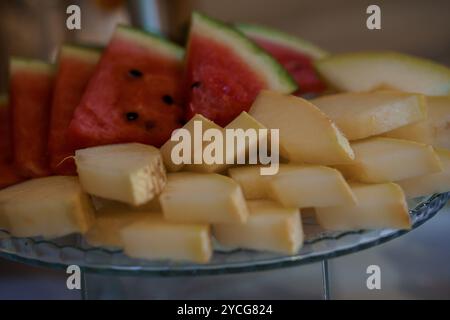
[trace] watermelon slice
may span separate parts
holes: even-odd
[[[16,184],[24,180],[22,177],[17,174],[15,169],[13,165],[10,163],[0,163],[0,189]]]
[[[188,46],[185,78],[188,95],[188,105],[187,116],[188,120],[196,114],[200,114],[222,126],[226,125],[243,111],[248,111],[258,93],[263,89],[270,89],[284,93],[291,93],[297,89],[297,85],[285,69],[272,57],[235,29],[225,24],[195,12],[192,17]]]
[[[273,29],[256,25],[246,24],[238,24],[236,27],[268,52],[273,55],[278,62],[284,66],[295,79],[300,88],[297,94],[314,93],[320,93],[324,91],[326,87],[317,74],[313,65],[313,61],[324,57],[329,54],[320,48],[307,41]]]
[[[119,26],[116,30],[97,67],[76,110],[69,128],[69,139],[74,147],[81,148],[109,144],[131,142],[138,142],[153,145],[159,147],[170,138],[172,131],[182,125],[183,116],[181,87],[182,83],[182,65],[183,49],[155,35],[146,33],[127,27]]]
[[[12,58],[10,66],[10,90],[12,121],[13,151],[14,162],[19,174],[25,177],[39,177],[48,175],[49,171],[47,163],[47,147],[48,129],[53,82],[53,66],[42,61]]]
[[[8,104],[8,99],[7,95],[0,95],[0,163],[5,162],[10,162],[12,159],[12,150],[10,132],[11,128],[10,127],[10,114]]]
[[[53,173],[61,175],[76,175],[76,167],[73,159],[74,151],[68,142],[67,132],[74,113],[75,109],[80,102],[82,95],[94,71],[100,57],[100,51],[95,49],[82,47],[65,45],[61,49],[59,57],[59,63],[55,83],[55,87],[52,105],[48,147],[50,162],[50,167]]]
[[[0,95],[0,189],[14,184],[22,181],[22,178],[18,176],[12,164],[12,149],[10,133],[10,119],[8,103],[8,97],[5,95]]]

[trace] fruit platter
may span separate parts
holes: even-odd
[[[96,48],[79,44],[62,44],[55,64],[28,58],[11,57],[9,91],[0,101],[0,256],[29,264],[58,268],[77,265],[88,271],[106,273],[180,275],[254,271],[319,261],[369,248],[400,236],[418,227],[431,218],[446,204],[450,196],[450,69],[432,61],[396,52],[363,52],[332,54],[306,41],[266,27],[247,24],[230,25],[196,12],[192,15],[186,46],[182,47],[160,36],[119,24],[106,47]]]

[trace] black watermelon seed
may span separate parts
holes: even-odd
[[[163,102],[167,104],[168,105],[172,105],[174,102],[173,98],[169,95],[164,95],[162,98]]]
[[[179,124],[183,126],[188,122],[183,118],[180,118],[178,121]]]
[[[128,112],[127,114],[126,112],[126,116],[125,114],[127,120],[130,121],[134,121],[138,119],[139,118],[139,114],[135,112]]]
[[[134,78],[138,78],[142,77],[143,73],[140,71],[136,69],[133,69],[129,70],[128,74],[132,77]]]
[[[197,88],[199,88],[201,86],[201,82],[199,81],[195,81],[197,82],[194,82],[191,86],[192,89]]]
[[[151,121],[147,121],[145,124],[145,126],[146,130],[150,130],[156,127],[156,126],[155,122]]]

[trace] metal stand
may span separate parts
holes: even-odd
[[[326,259],[322,261],[322,272],[323,292],[323,296],[324,300],[330,300],[330,291],[329,276],[328,263],[328,259],[327,261]]]

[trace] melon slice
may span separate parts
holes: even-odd
[[[89,198],[82,190],[77,178],[73,177],[54,176],[31,180],[13,186],[0,191],[0,220],[4,224],[3,227],[10,231],[13,236],[20,237],[28,237],[41,236],[47,238],[54,238],[74,233],[85,233],[93,223],[94,219],[93,208]]]
[[[12,58],[10,65],[10,91],[12,122],[13,151],[14,162],[19,174],[25,177],[39,177],[49,175],[49,170],[47,162],[47,148],[48,130],[53,82],[53,67],[49,64],[40,61],[17,58]]]
[[[348,230],[389,228],[398,229],[411,229],[411,223],[408,209],[402,189],[397,184],[391,183],[385,183],[383,184],[352,184],[351,188],[357,199],[357,205],[350,205],[330,207],[316,208],[316,219],[323,228],[330,230]]]
[[[360,93],[345,93],[320,97],[310,101],[315,105],[335,122],[349,140],[354,140],[361,139],[387,132],[392,130],[412,123],[416,123],[427,118],[425,97],[421,95],[409,94],[396,91],[382,91],[384,92]]]
[[[295,208],[285,208],[275,202],[267,200],[255,200],[246,202],[249,209],[249,217],[247,223],[242,225],[214,225],[213,232],[215,237],[221,245],[229,247],[237,247],[249,249],[272,251],[285,254],[294,254],[298,252],[303,242],[303,232],[300,217],[299,209]]]
[[[123,248],[123,242],[120,235],[121,230],[128,225],[145,219],[155,213],[151,212],[136,211],[122,204],[123,205],[106,206],[96,211],[95,216],[95,222],[85,235],[85,238],[88,244],[96,247]]]
[[[396,181],[402,180],[418,176],[438,172],[442,170],[441,165],[438,157],[431,146],[411,141],[396,139],[376,137],[353,143],[352,146],[356,156],[354,163],[335,166],[348,178],[359,182],[372,183],[378,183]]]
[[[231,168],[228,171],[228,175],[235,181],[240,185],[246,199],[249,200],[264,199],[269,196],[268,191],[269,187],[268,183],[272,176],[266,175],[261,175],[261,168],[264,168],[264,166],[256,165],[251,165],[249,166],[243,166]],[[287,164],[279,164],[279,174],[281,173],[288,172],[295,169],[295,167]]]
[[[312,61],[323,58],[329,54],[326,51],[305,40],[299,38],[271,28],[250,24],[239,24],[235,26],[248,37],[272,55],[293,77],[296,81],[299,87],[298,94],[311,93],[319,93],[325,90],[325,85],[318,76],[315,70]]]
[[[427,102],[427,118],[423,120],[401,127],[383,134],[383,136],[394,138],[410,140],[427,144],[433,145],[434,147],[450,149],[450,96],[431,96],[426,98]]]
[[[90,194],[108,199],[120,201],[136,206],[144,204],[151,200],[160,193],[164,187],[166,180],[166,176],[161,155],[158,149],[154,147],[136,143],[123,144],[94,147],[76,151],[75,160],[79,177],[84,190]]]
[[[441,97],[427,97],[428,107],[428,113],[432,128],[434,137],[433,146],[439,148],[450,149],[450,96],[445,96]]]
[[[314,207],[324,207],[356,204],[356,200],[350,188],[340,172],[335,169],[322,166],[292,166],[291,170],[287,171],[282,171],[278,174],[270,177],[268,180],[268,191],[269,198],[277,201],[285,207],[301,208]]]
[[[201,114],[223,127],[227,125],[243,111],[248,111],[253,101],[261,89],[270,89],[285,93],[296,91],[297,87],[295,82],[288,73],[277,61],[242,34],[231,27],[221,22],[197,13],[193,13],[192,18],[188,44],[185,77],[188,95],[188,119],[197,114]]]
[[[249,162],[249,150],[255,150],[252,152],[258,152],[258,147],[259,139],[267,139],[267,130],[259,132],[261,129],[265,129],[265,127],[244,111],[236,118],[224,128],[224,130],[221,129],[223,140],[223,148],[222,153],[223,157],[221,161],[223,163],[209,164],[204,162],[201,164],[189,164],[184,168],[189,171],[208,173],[220,173],[225,171],[229,167],[236,163],[240,159],[244,159],[247,165]],[[246,136],[244,144],[237,143],[237,138],[236,136],[241,134]],[[234,130],[233,133],[237,135],[231,137],[230,141],[228,141],[227,129]],[[227,149],[228,144],[233,144],[233,149]],[[205,142],[203,148],[204,149],[210,142]]]
[[[430,120],[429,111],[427,115],[426,119],[401,127],[385,133],[380,136],[391,138],[409,140],[417,142],[426,144],[433,145],[435,140],[433,127]]]
[[[194,145],[195,137],[196,139],[194,128],[195,123],[199,124],[200,121],[203,132],[209,129],[213,129],[222,130],[222,128],[210,120],[206,119],[205,117],[200,114],[197,114],[187,123],[182,128],[188,130],[191,136],[191,144],[190,142],[191,149],[190,160],[194,162],[195,151],[199,151]],[[177,152],[178,156],[178,150],[173,150],[182,141],[176,141],[168,140],[161,148],[161,152],[166,168],[169,172],[176,172],[186,167],[186,163],[175,163],[172,159],[172,151]],[[208,143],[201,142],[201,149]],[[196,165],[190,165],[191,169],[195,169]],[[196,137],[199,138],[202,142],[202,137]],[[198,156],[202,156],[202,154],[198,154]],[[200,135],[204,133],[201,131]]]
[[[105,50],[76,110],[69,128],[69,141],[77,148],[82,148],[100,145],[130,142],[138,142],[159,147],[170,138],[172,131],[181,126],[183,111],[181,106],[183,98],[181,93],[183,49],[155,35],[149,34],[128,27],[118,26],[109,44]]]
[[[125,254],[131,257],[152,260],[156,260],[169,259],[175,261],[190,261],[198,263],[205,263],[209,261],[212,255],[212,248],[210,232],[210,227],[205,224],[182,224],[165,221],[161,214],[143,219],[125,227],[120,231],[120,235],[123,245]]]
[[[280,155],[286,158],[293,162],[303,162],[313,164],[320,164],[327,165],[345,163],[353,160],[354,156],[353,152],[348,141],[336,126],[325,114],[312,104],[302,98],[286,95],[271,91],[264,90],[258,96],[256,100],[253,104],[249,113],[257,120],[270,129],[279,129],[280,143]]]
[[[167,185],[160,196],[160,201],[164,215],[167,220],[177,222],[200,223],[245,223],[248,213],[246,205],[242,191],[238,184],[228,177],[217,174],[190,173],[184,172],[182,173],[173,173],[168,175]]]
[[[430,195],[434,193],[446,192],[450,191],[450,150],[442,149],[436,149],[436,153],[437,153],[440,159],[442,166],[442,172],[435,173],[411,178],[403,180],[397,182],[402,188],[408,198],[412,198],[421,196]]]
[[[53,173],[61,175],[76,175],[76,168],[73,158],[74,150],[68,142],[67,131],[75,109],[79,103],[89,80],[92,75],[100,57],[100,51],[96,49],[66,45],[61,48],[59,55],[58,68],[56,75],[55,86],[52,104],[48,146],[50,166]]]
[[[396,89],[407,92],[419,93],[432,96],[441,95],[446,95],[450,93],[450,69],[444,66],[425,59],[415,57],[404,54],[392,52],[360,52],[356,53],[347,53],[330,56],[320,60],[315,63],[317,69],[319,73],[329,85],[341,91],[369,91],[383,86]]]

